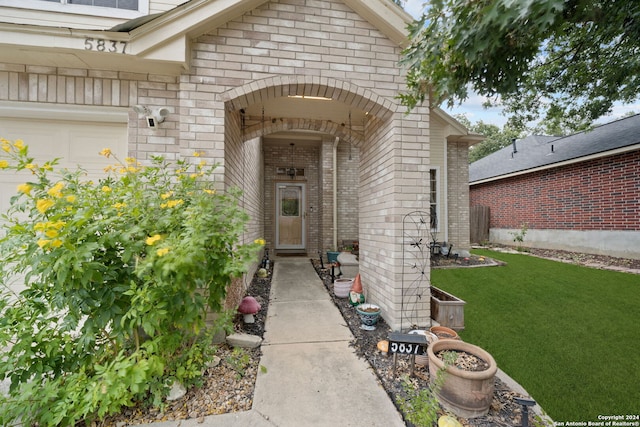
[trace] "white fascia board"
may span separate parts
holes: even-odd
[[[86,50],[85,40],[88,38],[98,38],[114,40],[120,42],[128,42],[129,36],[125,33],[116,33],[103,31],[49,27],[0,23],[0,45],[5,45],[19,47],[27,47],[51,49],[58,49]]]
[[[117,123],[128,123],[128,108],[124,107],[94,106],[63,104],[41,103],[14,101],[0,101],[0,117],[17,118],[31,118],[35,120],[41,120],[45,119],[50,120],[87,121]]]
[[[196,37],[225,23],[267,2],[267,0],[194,0],[186,3],[152,20],[131,31],[131,46],[133,55],[141,55],[154,50],[160,45],[164,44],[167,39],[182,36],[190,39]]]
[[[414,21],[413,17],[401,8],[390,1],[372,0],[344,0],[344,3],[377,28],[399,46],[406,47],[409,43],[407,25]]]

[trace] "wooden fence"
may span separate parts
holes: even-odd
[[[470,242],[473,244],[480,244],[489,241],[490,215],[490,208],[487,206],[474,206],[470,208]]]

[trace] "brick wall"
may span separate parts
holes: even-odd
[[[524,222],[531,229],[587,230],[640,230],[640,150],[597,159],[557,168],[541,171],[493,182],[470,186],[470,206],[482,205],[491,207],[490,228],[510,228],[519,229]]]
[[[450,242],[459,249],[466,249],[470,248],[470,228],[468,178],[468,144],[463,143],[447,142],[447,188],[448,236]]]

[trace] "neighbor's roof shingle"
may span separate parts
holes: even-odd
[[[640,114],[638,114],[596,127],[589,131],[579,133],[564,137],[536,136],[529,136],[516,142],[517,153],[513,153],[513,146],[510,145],[469,165],[469,182],[471,183],[553,164],[608,151],[640,143]]]

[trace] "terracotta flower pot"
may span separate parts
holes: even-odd
[[[460,338],[456,331],[450,328],[443,326],[433,326],[428,330],[437,336],[439,340],[445,339],[449,339],[460,340]]]
[[[428,347],[427,351],[429,359],[429,369],[431,381],[435,380],[438,371],[444,367],[444,362],[435,354],[441,351],[462,351],[477,357],[488,363],[489,367],[482,371],[468,371],[449,365],[444,373],[444,382],[440,390],[436,394],[441,404],[447,409],[456,415],[463,418],[471,418],[483,416],[488,413],[494,394],[494,378],[497,371],[497,365],[491,354],[479,347],[459,340],[446,339],[437,341]]]

